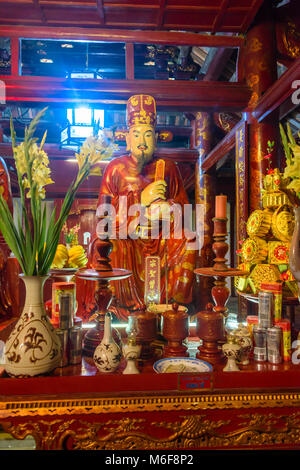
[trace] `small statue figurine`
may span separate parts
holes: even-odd
[[[133,316],[129,316],[129,320],[133,321],[127,340],[127,344],[123,345],[123,355],[127,362],[126,368],[124,369],[123,374],[138,374],[140,373],[136,365],[136,361],[140,355],[141,349],[141,345],[136,344],[137,326],[137,318]]]
[[[240,350],[241,349],[239,345],[235,343],[235,339],[234,335],[230,334],[227,337],[227,343],[223,344],[222,349],[223,352],[227,359],[227,363],[225,367],[224,366],[223,371],[238,371],[240,370],[237,365],[236,361],[237,361],[239,356]]]

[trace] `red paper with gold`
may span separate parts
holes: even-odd
[[[145,260],[145,302],[147,306],[152,303],[156,304],[160,304],[160,278],[161,274],[160,265],[160,258],[157,256],[148,256]]]
[[[238,240],[242,240],[247,236],[246,231],[246,225],[248,214],[248,178],[247,155],[247,122],[243,122],[236,131],[236,177],[237,185],[236,192],[237,230],[237,236]]]

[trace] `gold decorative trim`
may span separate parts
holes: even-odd
[[[300,407],[300,393],[296,392],[283,393],[254,393],[250,393],[194,395],[147,396],[137,397],[119,397],[62,399],[58,399],[22,398],[12,401],[9,400],[0,402],[0,419],[5,419],[13,417],[35,416],[58,415],[82,415],[116,413],[149,412],[160,411],[181,411],[227,409],[239,409],[270,407]]]
[[[294,22],[290,20],[285,27],[285,28],[282,35],[284,45],[289,56],[294,59],[298,58],[300,54],[300,47],[298,46],[300,37],[300,33],[297,31],[297,27],[295,23]]]
[[[133,418],[125,417],[103,421],[97,417],[96,421],[71,419],[67,420],[61,419],[32,421],[28,420],[23,423],[5,423],[5,429],[17,439],[23,439],[29,435],[34,437],[37,449],[103,450],[118,450],[187,449],[210,448],[256,448],[269,447],[278,448],[289,446],[295,449],[300,447],[300,412],[281,414],[256,412],[251,414],[247,413],[233,416],[229,415],[222,419],[212,417],[210,413],[193,414],[176,416],[176,420],[168,418],[168,420],[147,420],[143,418]]]

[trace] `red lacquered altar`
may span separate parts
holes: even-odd
[[[18,121],[19,137],[27,123],[22,121],[25,114],[13,108],[26,108],[34,115],[35,108],[49,106],[48,120],[40,127],[49,126],[50,143],[45,144],[54,181],[46,195],[59,208],[75,174],[72,162],[74,151],[62,144],[61,133],[66,129],[60,113],[63,108],[73,108],[82,103],[114,113],[113,125],[121,143],[125,141],[122,116],[127,100],[134,94],[150,94],[155,98],[160,116],[158,131],[161,140],[175,138],[169,147],[159,145],[155,156],[175,162],[190,202],[203,206],[203,245],[197,254],[195,267],[200,275],[194,280],[192,306],[195,313],[203,310],[212,299],[211,291],[222,288],[216,303],[221,313],[226,312],[225,274],[213,272],[214,204],[216,194],[226,193],[230,209],[228,225],[230,253],[227,260],[232,269],[238,264],[235,254],[239,241],[246,237],[246,222],[250,212],[260,207],[260,199],[267,163],[264,158],[269,141],[278,141],[278,123],[290,122],[295,137],[300,128],[298,88],[300,66],[299,9],[297,0],[286,3],[260,0],[196,1],[145,2],[141,0],[113,2],[108,0],[84,2],[45,1],[23,2],[6,1],[0,8],[0,85],[5,84],[5,101],[0,93],[0,154],[5,160],[7,168],[0,163],[0,186],[8,187],[8,172],[12,190],[6,197],[19,198],[15,166],[10,140],[9,119],[11,112]],[[140,368],[140,375],[123,375],[124,361],[114,374],[100,374],[90,358],[83,358],[81,364],[59,368],[47,376],[17,379],[6,376],[2,368],[0,379],[0,427],[17,439],[33,436],[37,449],[128,450],[155,449],[300,449],[300,365],[296,360],[279,364],[251,362],[236,372],[223,372],[224,362],[220,354],[210,373],[196,374],[156,374],[150,362]],[[24,299],[23,285],[19,280],[19,267],[0,236],[0,339],[6,341],[21,312]],[[86,250],[96,224],[96,210],[101,177],[93,175],[80,189],[69,218],[70,225],[80,224],[79,241]],[[77,44],[88,43],[91,49],[100,42],[106,44],[111,70],[93,70],[89,76],[89,67],[99,52],[98,48],[85,57],[83,69],[73,78],[70,73],[57,73],[60,69],[54,59]],[[80,315],[85,324],[90,314],[87,280],[78,278],[76,288]],[[238,320],[244,322],[255,306],[249,294],[238,297]],[[282,156],[279,149],[270,156],[274,167],[283,165]],[[295,296],[291,306],[285,301],[286,314],[294,321],[294,308],[298,302]],[[164,114],[179,113],[174,120],[164,121]],[[51,285],[48,281],[44,292],[46,300],[50,297]],[[176,124],[176,118],[188,121],[188,125]],[[213,338],[218,351],[221,335]],[[47,49],[50,43],[57,46],[56,53]],[[124,154],[124,148],[115,153],[114,157]],[[106,168],[107,162],[101,162],[101,171]],[[164,69],[162,57],[167,58]],[[9,44],[5,57],[6,40]]]
[[[37,449],[127,450],[146,449],[184,450],[203,449],[300,449],[300,391],[300,380],[299,367],[290,363],[277,365],[252,363],[239,372],[222,372],[223,365],[216,365],[211,373],[195,374],[155,374],[150,366],[145,367],[139,375],[121,375],[122,363],[118,373],[104,375],[96,371],[95,367],[84,360],[81,365],[57,369],[51,376],[23,379],[1,378],[0,421],[5,430],[17,439],[23,439],[29,435],[35,438]]]

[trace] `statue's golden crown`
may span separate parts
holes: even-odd
[[[135,95],[130,97],[127,103],[127,123],[128,127],[139,125],[148,125],[154,127],[156,126],[156,105],[155,100],[152,96],[148,95]]]

